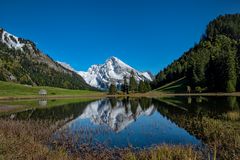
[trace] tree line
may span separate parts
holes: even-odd
[[[143,93],[151,91],[151,87],[149,82],[147,81],[140,80],[138,83],[135,78],[134,73],[135,72],[131,71],[131,75],[129,79],[128,80],[127,76],[124,76],[123,84],[121,86],[121,92],[125,94],[134,93]],[[118,93],[118,90],[115,84],[113,83],[111,83],[109,89],[109,94],[113,95]]]

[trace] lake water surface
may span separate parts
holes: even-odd
[[[156,104],[151,103],[151,100],[147,99],[141,100],[146,104],[142,104],[137,100],[118,100],[102,99],[88,104],[80,115],[73,120],[66,124],[63,128],[68,131],[70,135],[86,132],[85,134],[89,134],[89,131],[93,132],[91,138],[93,143],[102,143],[108,146],[115,147],[125,147],[129,146],[138,147],[149,147],[153,145],[166,143],[167,144],[188,144],[197,145],[202,143],[198,139],[188,133],[187,131],[180,127],[158,111]]]
[[[64,133],[64,137],[68,139],[77,135],[75,140],[77,144],[103,144],[109,147],[126,147],[130,146],[140,148],[145,148],[160,144],[187,145],[201,146],[210,143],[210,138],[211,128],[208,128],[208,121],[213,121],[217,120],[220,124],[226,122],[234,125],[240,121],[239,110],[239,98],[235,97],[163,97],[161,98],[121,98],[123,99],[108,98],[86,102],[75,102],[60,103],[56,100],[41,100],[33,102],[20,102],[35,105],[35,106],[26,110],[20,111],[16,113],[9,113],[2,116],[18,119],[48,119],[54,121],[68,119],[65,124],[56,131],[53,135],[56,139]],[[17,104],[17,102],[5,102],[1,105]]]

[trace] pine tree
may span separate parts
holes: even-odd
[[[137,83],[134,77],[134,73],[135,72],[131,71],[131,75],[129,83],[129,91],[133,92],[133,93],[137,91]]]
[[[144,93],[146,91],[146,87],[144,81],[141,80],[139,83],[138,91],[141,93]]]
[[[208,86],[208,90],[211,91],[217,90],[216,89],[216,83],[215,85],[216,79],[215,81],[216,77],[215,79],[216,69],[216,67],[214,65],[214,61],[212,56],[210,56],[210,58],[206,71],[205,76],[206,74],[206,85]]]
[[[127,81],[127,77],[125,75],[124,78],[124,82],[121,87],[121,90],[126,94],[130,93],[129,92],[129,86]]]
[[[145,81],[144,83],[145,87],[145,92],[147,92],[151,91],[151,87],[149,83],[150,82]]]
[[[227,67],[228,65],[227,70],[228,78],[226,84],[226,92],[234,92],[236,91],[237,77],[236,66],[237,68],[236,55],[236,51],[230,49],[228,52],[227,63]]]
[[[112,95],[116,94],[117,93],[117,89],[115,85],[113,84],[111,84],[109,88],[109,94]]]
[[[156,80],[160,82],[165,80],[166,78],[166,76],[162,70],[157,76],[156,78],[158,79]]]

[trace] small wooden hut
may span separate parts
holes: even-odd
[[[46,96],[47,95],[47,91],[45,89],[41,89],[39,92],[39,95],[42,96]]]

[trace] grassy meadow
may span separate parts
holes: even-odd
[[[0,81],[0,98],[3,97],[13,97],[30,96],[35,97],[39,96],[39,93],[38,93],[40,89],[45,89],[47,92],[48,96],[53,96],[51,97],[58,96],[82,96],[80,95],[96,96],[103,95],[104,93],[96,91],[84,90],[75,90],[59,88],[43,86],[31,86],[7,82]]]

